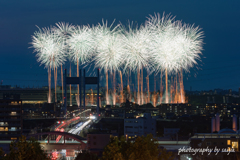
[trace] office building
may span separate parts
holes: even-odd
[[[152,134],[155,138],[156,134],[156,119],[152,119],[151,114],[149,113],[144,113],[144,115],[143,117],[133,118],[125,118],[124,121],[124,135],[129,139],[133,139],[137,137],[138,136],[147,136],[147,134]]]
[[[16,139],[21,135],[23,126],[22,125],[22,101],[20,100],[13,100],[7,99],[5,100],[0,100],[0,140],[12,140]]]

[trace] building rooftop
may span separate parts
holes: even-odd
[[[223,129],[221,129],[218,133],[222,134],[225,133],[236,133],[234,130],[227,128]]]

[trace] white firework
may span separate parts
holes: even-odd
[[[71,24],[63,22],[59,22],[55,24],[57,25],[55,26],[58,26],[53,28],[56,33],[61,37],[67,39],[68,39],[68,37],[72,34],[75,29],[75,28],[76,27]]]
[[[44,64],[46,68],[48,68],[52,69],[59,66],[60,65],[66,60],[66,57],[64,53],[64,43],[61,37],[58,36],[52,29],[53,28],[46,28],[40,29],[39,27],[39,31],[34,33],[34,36],[32,36],[32,47],[33,47],[35,52],[37,52],[36,56],[39,58],[36,60],[42,64],[40,65]]]
[[[39,31],[34,33],[34,36],[32,36],[33,41],[32,42],[33,48],[35,48],[34,52],[37,52],[36,56],[38,57],[38,61],[42,64],[44,64],[47,69],[48,67],[48,81],[49,89],[48,98],[48,102],[51,103],[51,69],[55,70],[54,71],[55,92],[55,102],[57,102],[57,95],[56,91],[57,81],[57,70],[58,66],[62,65],[66,59],[66,55],[64,53],[65,46],[64,41],[64,39],[55,32],[54,29],[50,28],[43,28],[42,31],[39,27]]]
[[[76,62],[78,61],[82,63],[88,62],[90,58],[91,58],[94,51],[95,42],[93,38],[93,29],[88,26],[77,26],[72,33],[68,40],[68,42],[70,50],[71,59]]]
[[[177,69],[178,65],[177,60],[178,58],[174,51],[174,41],[173,41],[175,34],[173,27],[173,20],[170,16],[168,17],[162,17],[158,14],[159,15],[155,15],[155,17],[151,16],[152,17],[148,19],[148,26],[151,31],[152,41],[152,45],[149,45],[148,48],[152,56],[152,61],[154,65],[155,70],[158,72],[161,70],[167,69],[169,73],[170,72]]]
[[[125,51],[123,40],[123,35],[119,33],[118,26],[112,29],[111,29],[112,24],[109,28],[107,25],[107,23],[103,23],[103,25],[100,24],[94,28],[95,35],[96,49],[96,54],[94,59],[95,61],[95,67],[98,67],[107,71],[109,70],[110,72],[114,71],[119,70],[119,69],[124,61],[124,57]]]
[[[143,67],[149,70],[150,66],[150,61],[149,63],[150,57],[148,50],[148,45],[151,45],[150,33],[148,28],[144,26],[141,25],[138,30],[137,26],[136,29],[132,29],[131,25],[130,24],[127,31],[125,31],[126,40],[125,38],[124,42],[125,42],[126,51],[124,54],[124,58],[125,62],[124,66],[124,70],[129,69],[132,71],[138,71],[142,69]]]
[[[176,72],[182,69],[188,70],[193,64],[197,64],[196,59],[200,59],[199,53],[201,55],[202,45],[202,36],[203,34],[198,27],[194,28],[194,26],[185,25],[187,24],[182,25],[180,21],[176,21],[169,15],[162,17],[158,14],[154,16],[150,16],[147,22],[152,34],[153,45],[148,46],[152,56],[152,60],[157,71],[166,70],[171,73],[172,72]]]
[[[60,37],[58,38],[61,38],[64,43],[63,42],[64,48],[65,55],[69,58],[67,59],[71,59],[71,58],[69,50],[69,45],[68,40],[71,35],[74,31],[75,30],[75,26],[72,25],[68,23],[62,22],[58,22],[57,24],[56,22],[56,26],[58,26],[53,28],[55,33]]]
[[[176,47],[176,51],[181,52],[181,64],[182,68],[188,71],[194,64],[197,64],[197,60],[200,60],[200,54],[202,54],[203,46],[202,48],[203,42],[203,33],[199,27],[194,27],[194,25],[181,24],[181,22],[179,22],[177,27],[174,27],[180,31],[180,35],[179,33],[178,38],[177,44],[178,42],[178,47]]]

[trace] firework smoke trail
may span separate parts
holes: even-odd
[[[49,68],[49,70],[57,68],[59,66],[65,62],[66,58],[66,56],[64,52],[64,43],[62,38],[57,34],[53,28],[46,28],[40,29],[39,27],[39,31],[34,33],[34,36],[32,36],[32,42],[31,42],[33,49],[34,47],[34,52],[37,52],[36,56],[38,57],[37,61],[41,63],[40,65],[44,64],[46,68]],[[49,89],[48,99],[48,103],[51,103],[51,94]],[[51,90],[51,85],[50,87],[51,81],[51,75],[49,75],[49,87]],[[54,77],[56,78],[56,74],[54,71]],[[51,70],[47,73],[51,74]],[[56,84],[56,80],[55,79],[55,82]]]
[[[63,51],[66,56],[70,55],[69,54],[69,45],[68,45],[69,43],[67,42],[69,37],[72,32],[74,28],[74,26],[70,24],[63,22],[59,22],[55,24],[58,26],[53,28],[54,32],[62,39],[63,45],[62,43],[63,47]],[[62,101],[64,104],[64,94],[63,87],[64,89],[63,82],[63,74],[62,65],[65,63],[62,63],[61,66],[61,72],[62,88]]]
[[[177,72],[177,77],[178,77],[177,81],[178,79],[177,84],[177,88],[178,90],[177,97],[178,95],[177,100],[178,103],[182,103],[181,100],[181,76],[180,72]]]
[[[138,100],[137,96],[138,96],[136,91],[134,91],[134,102],[138,102]]]
[[[131,103],[132,101],[131,91],[130,84],[131,79],[130,81],[131,77],[131,73],[129,69],[128,75],[128,79],[127,82],[128,80],[127,90],[129,95],[128,98]]]
[[[152,96],[152,102],[154,107],[156,107],[156,78],[154,74],[154,92]]]
[[[160,79],[160,105],[162,102],[162,98],[163,92],[162,79],[162,72],[161,70]]]
[[[61,66],[61,77],[62,91],[62,104],[64,104],[64,98],[63,85],[63,72],[62,63]]]
[[[140,106],[141,99],[140,94],[140,86],[139,88],[140,82],[140,70],[138,70],[137,75],[137,80],[138,84],[137,82],[138,86],[137,98],[137,102]]]
[[[165,103],[169,103],[169,99],[168,90],[168,80],[167,67],[165,70],[165,84],[166,88],[165,93]]]
[[[94,28],[96,44],[97,44],[96,49],[96,54],[94,58],[95,63],[95,67],[99,67],[100,69],[104,69],[105,72],[108,71],[112,74],[113,74],[113,91],[112,95],[113,101],[113,105],[116,105],[116,98],[115,91],[116,93],[115,82],[115,71],[119,70],[119,67],[123,64],[124,60],[124,54],[126,51],[123,41],[124,41],[124,36],[120,33],[119,29],[118,31],[119,25],[118,25],[114,28],[112,27],[113,23],[109,28],[107,25],[107,21],[105,24],[104,21],[102,25],[100,24]]]
[[[49,88],[48,99],[48,103],[51,103],[51,70],[52,69],[48,68],[48,82]]]
[[[153,39],[153,45],[150,46],[150,51],[153,57],[154,65],[157,71],[161,70],[163,68],[165,69],[166,87],[165,96],[166,94],[165,102],[168,103],[168,92],[167,77],[168,73],[177,72],[181,69],[187,70],[195,64],[197,64],[196,59],[200,59],[199,53],[201,55],[202,45],[202,36],[203,34],[198,27],[194,28],[194,26],[190,26],[185,24],[184,25],[179,21],[174,22],[172,17],[168,15],[166,17],[162,16],[162,17],[158,14],[154,16],[149,17],[147,23],[152,33]]]
[[[170,95],[171,103],[173,103],[173,76],[171,76],[171,78],[170,85],[171,83],[170,90]]]
[[[54,76],[55,90],[55,102],[57,102],[57,67],[54,67]]]
[[[72,106],[72,95],[71,88],[71,84],[69,85],[70,95],[70,106]],[[70,62],[69,75],[70,78],[71,76],[71,62]]]
[[[141,95],[141,100],[140,104],[143,105],[144,103],[143,89],[143,70],[141,70],[140,75],[140,84],[141,92],[140,97]]]
[[[181,57],[180,64],[181,68],[179,70],[180,74],[179,78],[180,88],[180,101],[181,103],[185,103],[185,98],[183,80],[183,69],[188,71],[190,67],[191,67],[195,64],[197,64],[196,60],[200,59],[200,57],[199,55],[203,53],[201,53],[203,40],[202,38],[203,34],[198,27],[190,26],[186,24],[182,24],[179,20],[176,24],[175,22],[176,26],[174,28],[178,33],[176,37],[175,35],[176,48],[176,52],[180,52]]]
[[[130,91],[130,86],[128,84],[127,86],[128,98],[131,103],[132,101],[132,100],[131,97],[132,99]]]
[[[147,97],[147,103],[150,103],[150,93],[149,89],[150,91],[149,86],[149,76],[148,74],[146,78],[147,84],[147,95],[148,99]]]
[[[180,91],[181,99],[181,103],[185,103],[185,97],[184,90],[183,79],[183,75],[182,70],[181,68],[180,77],[181,77],[180,80]]]
[[[174,83],[175,81],[175,91],[174,94],[175,92],[174,103],[178,103],[178,89],[177,78],[177,74],[175,77]]]
[[[147,48],[148,44],[149,46],[150,38],[150,33],[147,27],[143,26],[137,27],[133,29],[131,24],[129,24],[128,29],[122,29],[124,30],[125,40],[126,51],[125,56],[125,65],[124,70],[125,72],[128,68],[131,71],[137,71],[138,92],[137,95],[137,103],[142,105],[143,101],[143,77],[142,68],[145,67],[147,71],[149,70],[150,66],[148,62],[150,57]],[[139,84],[140,86],[141,84],[141,92],[140,89]],[[142,76],[138,75],[141,74]]]
[[[105,94],[106,98],[106,104],[109,105],[109,101],[108,90],[108,71],[104,72],[106,73],[106,96]]]
[[[78,106],[81,106],[80,102],[79,93],[79,85],[77,85],[77,92],[76,101]],[[79,60],[77,60],[77,77],[79,77]]]
[[[115,76],[115,72],[114,70],[112,75],[113,79],[113,86],[112,97],[113,105],[116,105],[116,85]]]
[[[94,50],[95,42],[93,38],[93,29],[92,29],[88,26],[76,26],[78,27],[74,27],[71,31],[71,34],[68,39],[69,49],[71,59],[75,62],[77,62],[77,77],[79,77],[79,63],[83,64],[87,62],[89,62],[93,55]],[[78,98],[77,99],[78,106],[80,106],[80,99]],[[78,86],[77,97],[80,97],[79,96],[79,84]]]
[[[129,96],[130,102],[132,102],[132,98],[131,87],[132,82],[131,71],[129,69]],[[134,85],[133,83],[133,87],[134,89]]]
[[[93,105],[94,100],[94,96],[92,88],[91,90],[91,105]]]
[[[153,58],[153,63],[157,72],[164,69],[165,73],[165,83],[166,87],[165,92],[165,103],[169,103],[168,84],[168,72],[172,73],[171,72],[178,69],[177,62],[175,61],[179,60],[175,57],[179,56],[173,52],[173,49],[174,43],[172,39],[175,33],[173,29],[173,19],[171,16],[167,15],[166,17],[162,16],[162,18],[159,14],[154,16],[150,16],[150,17],[147,22],[148,26],[151,31],[152,38],[153,42],[152,45],[149,45],[149,51],[151,54]]]
[[[120,94],[121,96],[120,103],[123,103],[124,99],[123,90],[123,86],[122,73],[120,70],[119,73],[121,82],[120,89]]]
[[[61,64],[61,80],[62,84],[61,82],[62,86],[62,104],[64,104],[64,96],[63,85],[64,87],[63,80],[63,69]]]

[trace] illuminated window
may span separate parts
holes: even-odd
[[[16,129],[16,127],[11,127],[11,129],[9,130],[15,131]]]
[[[16,112],[11,112],[12,115],[16,115]]]
[[[4,131],[4,127],[0,127],[0,131]]]
[[[18,138],[14,137],[11,137],[11,140],[16,140]]]
[[[231,145],[231,140],[227,140],[227,145]]]
[[[232,148],[237,149],[238,149],[238,142],[232,142]]]

